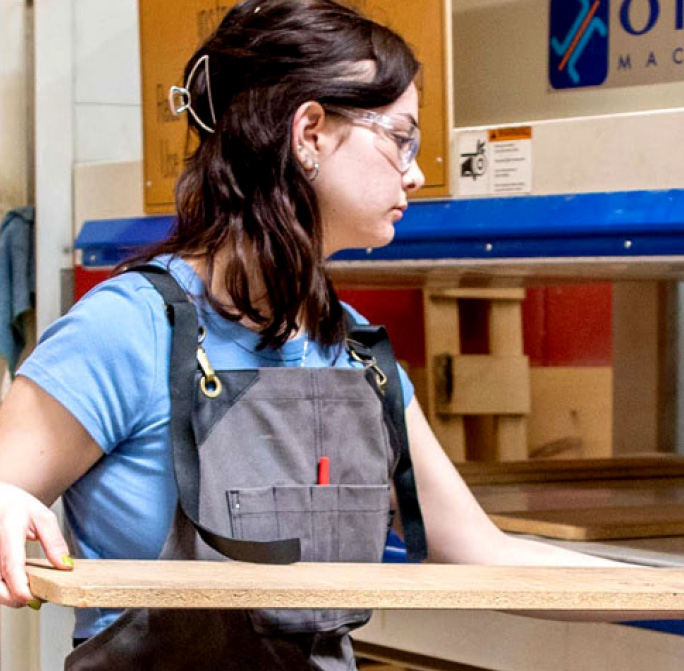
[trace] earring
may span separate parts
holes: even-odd
[[[309,173],[308,177],[311,182],[315,181],[318,176],[320,168],[320,165],[316,157],[312,158],[310,154],[305,150],[304,146],[300,144],[298,148],[299,157],[303,167]]]
[[[313,165],[311,173],[309,176],[309,181],[314,182],[318,176],[320,168],[320,164],[316,158],[314,158],[313,163]]]

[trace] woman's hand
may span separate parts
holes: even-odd
[[[30,591],[25,567],[26,557],[25,544],[27,540],[40,542],[49,560],[56,568],[69,570],[74,566],[69,556],[69,550],[61,532],[57,518],[53,512],[32,495],[16,486],[0,482],[0,605],[19,607],[34,599]]]
[[[104,455],[98,445],[70,412],[40,387],[28,379],[20,376],[14,382],[6,398],[0,406],[0,605],[21,606],[32,600],[25,568],[25,544],[27,540],[36,540],[41,543],[50,562],[58,568],[71,569],[71,560],[63,561],[69,552],[56,517],[49,507],[67,488],[97,462]]]

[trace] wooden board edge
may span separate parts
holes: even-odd
[[[499,529],[505,532],[534,535],[552,539],[574,541],[585,541],[592,540],[588,535],[586,529],[570,524],[537,520],[521,519],[502,514],[489,514],[490,519],[496,524]]]

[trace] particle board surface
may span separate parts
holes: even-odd
[[[619,568],[558,568],[433,565],[350,564],[296,564],[288,566],[269,566],[230,562],[99,561],[77,560],[73,572],[49,568],[45,560],[31,560],[28,565],[30,589],[36,597],[58,604],[81,607],[263,608],[338,608],[423,609],[591,611],[652,612],[684,615],[684,569]]]
[[[665,505],[620,506],[614,507],[605,506],[585,508],[502,512],[491,515],[491,519],[504,531],[530,534],[552,538],[583,541],[594,540],[660,537],[684,535],[684,505],[680,504]]]

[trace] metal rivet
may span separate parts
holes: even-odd
[[[439,164],[443,163],[443,158],[441,156],[437,156],[439,157],[436,157],[436,162]]]
[[[152,188],[152,184],[153,184],[151,180],[147,180],[149,181],[146,181],[146,187],[150,188],[151,186]]]
[[[491,243],[487,243],[485,246],[485,250],[488,252],[490,252],[493,250],[493,246]]]
[[[624,243],[624,247],[625,249],[629,249],[631,248],[633,244],[631,240],[626,240]]]
[[[368,247],[366,250],[366,254],[368,255],[372,254],[373,250],[373,248],[372,247]]]

